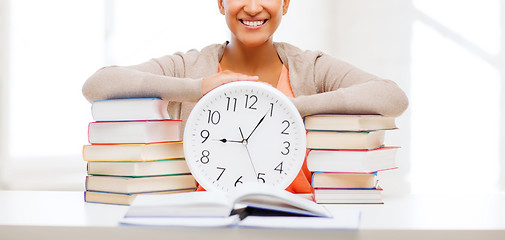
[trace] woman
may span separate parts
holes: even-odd
[[[321,52],[303,51],[289,44],[273,42],[273,36],[289,6],[290,0],[218,0],[219,12],[225,16],[226,22],[231,32],[230,42],[208,46],[200,51],[193,50],[157,58],[141,64],[127,67],[113,66],[102,68],[89,78],[83,86],[83,93],[89,101],[113,98],[138,97],[160,97],[171,102],[168,111],[172,117],[185,121],[194,105],[201,97],[214,88],[225,83],[244,80],[265,82],[275,86],[285,94],[290,97],[302,116],[324,113],[361,114],[379,114],[389,116],[398,116],[408,107],[408,100],[403,91],[392,81],[383,79],[358,69]],[[305,167],[287,190],[299,193],[311,192],[308,173]]]

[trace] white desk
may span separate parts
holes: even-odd
[[[384,196],[385,205],[332,205],[329,209],[348,208],[359,209],[363,212],[360,229],[356,231],[321,230],[301,230],[222,228],[207,229],[203,228],[150,228],[118,226],[117,222],[128,209],[124,206],[84,203],[82,192],[5,191],[0,191],[0,239],[85,239],[89,240],[100,239],[207,239],[245,239],[375,239],[431,239],[505,239],[505,194],[490,195],[442,196],[437,195],[425,196]]]

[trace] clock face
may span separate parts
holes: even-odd
[[[304,160],[306,149],[306,134],[302,119],[296,108],[286,96],[276,89],[264,83],[239,81],[223,85],[206,94],[196,105],[192,111],[187,121],[183,139],[184,151],[187,163],[194,177],[208,191],[229,191],[243,183],[250,182],[258,182],[272,185],[279,188],[284,189],[292,182],[299,172]]]

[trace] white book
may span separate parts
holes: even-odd
[[[89,175],[123,176],[133,177],[137,177],[160,176],[167,175],[190,174],[190,171],[185,160],[186,159],[174,159],[170,160],[164,160],[140,162],[87,162],[87,171]]]
[[[304,123],[307,130],[314,130],[337,131],[360,131],[383,130],[391,130],[397,128],[394,117],[388,117],[380,115],[354,115],[332,114],[318,114],[305,117]]]
[[[344,203],[348,204],[367,203],[383,204],[381,193],[383,188],[379,187],[372,189],[313,189],[314,198],[315,202],[319,203],[334,204]]]
[[[143,121],[121,121],[99,122],[91,122],[89,125],[88,132],[89,142],[92,144],[113,144],[136,143],[152,143],[161,142],[180,141],[180,130],[181,120],[145,120]]]
[[[376,188],[378,182],[377,173],[350,173],[328,172],[314,172],[312,175],[312,187],[316,189],[319,188],[366,188],[364,189]]]
[[[334,217],[323,205],[318,205],[313,201],[281,189],[277,189],[264,184],[248,183],[229,193],[208,191],[202,192],[181,193],[168,195],[140,195],[133,201],[121,223],[128,225],[187,227],[229,227],[233,226],[244,227],[279,228],[318,228],[322,229],[329,228],[335,229],[358,228],[360,211],[349,211]]]
[[[373,149],[381,147],[384,145],[385,134],[385,130],[379,130],[375,131],[350,132],[330,131],[307,131],[307,149],[324,149],[329,150],[340,149],[338,150],[346,149],[350,150],[365,149]]]
[[[126,99],[113,99],[93,101],[91,109],[93,119],[96,121],[117,121],[140,120],[156,120],[171,119],[167,111],[168,102],[159,98],[128,98]]]
[[[161,176],[139,177],[102,176],[95,175],[86,175],[85,187],[87,191],[96,191],[103,192],[122,193],[129,194],[162,191],[180,190],[181,189],[196,188],[196,182],[192,175],[173,175]]]
[[[88,145],[83,145],[83,159],[86,161],[105,161],[109,162],[130,161],[138,162],[159,160],[184,158],[183,144],[180,140],[176,142],[150,143],[146,144],[110,144]]]
[[[233,211],[244,208],[245,206],[257,209],[267,210],[272,212],[310,216],[330,217],[329,212],[322,206],[317,205],[312,201],[281,189],[275,188],[269,185],[252,183],[248,183],[228,193],[216,191],[204,191],[166,195],[145,195],[137,197],[126,214],[126,217],[229,217]]]
[[[355,209],[343,209],[333,211],[333,217],[307,217],[285,216],[254,216],[250,215],[242,219],[238,214],[227,217],[146,217],[124,218],[119,222],[123,225],[159,227],[193,227],[205,228],[228,227],[258,228],[281,229],[333,229],[354,230],[358,229],[360,221],[361,215],[360,211]]]
[[[116,193],[110,192],[88,191],[84,191],[84,196],[85,202],[96,203],[110,204],[121,205],[129,205],[138,195],[145,194],[172,194],[176,193],[185,192],[195,191],[195,188],[190,188],[186,189],[180,189],[165,191],[150,192],[140,193]]]
[[[399,147],[382,147],[377,149],[367,150],[311,150],[307,156],[307,167],[310,172],[335,172],[358,173],[369,173],[397,168],[396,157]]]

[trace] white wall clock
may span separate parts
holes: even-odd
[[[306,133],[301,116],[288,97],[276,89],[264,83],[239,81],[226,84],[219,87],[206,94],[195,106],[188,118],[185,128],[183,141],[185,157],[191,171],[196,180],[208,191],[229,191],[243,183],[250,182],[258,182],[268,184],[281,189],[286,188],[294,179],[300,170],[304,160],[306,149]]]

